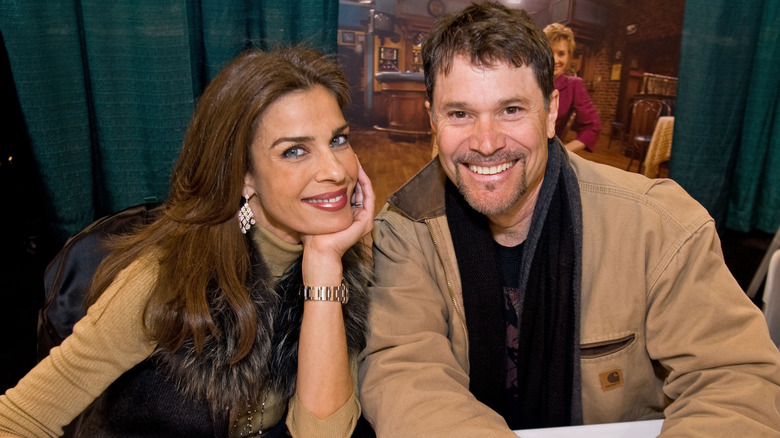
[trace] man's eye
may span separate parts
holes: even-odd
[[[463,111],[455,111],[450,113],[450,116],[457,119],[461,119],[466,117],[466,113]]]
[[[515,106],[510,106],[512,107],[507,107],[504,112],[508,115],[514,116],[519,115],[523,112],[523,108],[522,108]]]
[[[347,134],[343,134],[335,137],[331,140],[331,147],[335,147],[342,146],[348,144],[348,136]]]
[[[282,157],[285,158],[297,158],[305,154],[306,152],[304,148],[300,146],[294,146],[287,149],[282,153]]]

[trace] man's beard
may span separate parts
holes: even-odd
[[[473,161],[464,159],[466,157],[458,157],[455,162],[456,174],[455,183],[460,193],[471,207],[478,212],[486,216],[499,215],[507,212],[511,208],[524,196],[528,189],[526,170],[527,155],[520,153],[515,157],[501,157],[501,161],[518,160],[513,166],[522,165],[522,169],[521,178],[518,185],[503,199],[492,202],[480,196],[468,185],[464,183],[461,177],[461,164],[465,162],[478,162],[478,160]],[[483,189],[491,192],[497,189],[496,183],[488,183]]]

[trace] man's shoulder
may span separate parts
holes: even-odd
[[[577,176],[583,203],[583,211],[588,211],[592,201],[599,205],[593,211],[600,211],[599,216],[610,217],[602,210],[606,208],[626,214],[633,210],[626,209],[630,205],[642,206],[641,209],[632,209],[642,215],[652,212],[664,220],[685,227],[696,227],[712,219],[706,209],[673,180],[664,178],[651,179],[637,173],[630,172],[607,165],[593,162],[572,154],[571,162]]]

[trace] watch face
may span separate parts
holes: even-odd
[[[444,5],[442,0],[429,0],[427,7],[428,11],[431,15],[436,17],[441,16],[444,12]]]

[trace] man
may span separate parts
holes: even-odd
[[[559,97],[553,86],[553,55],[545,36],[524,13],[486,1],[438,21],[422,47],[430,116],[440,154],[392,196],[374,224],[376,285],[372,289],[371,333],[360,369],[362,410],[380,437],[514,437],[513,429],[665,418],[662,436],[779,436],[780,354],[770,339],[761,312],[746,298],[724,264],[714,223],[705,210],[671,180],[653,180],[587,161],[565,151],[554,132]]]

